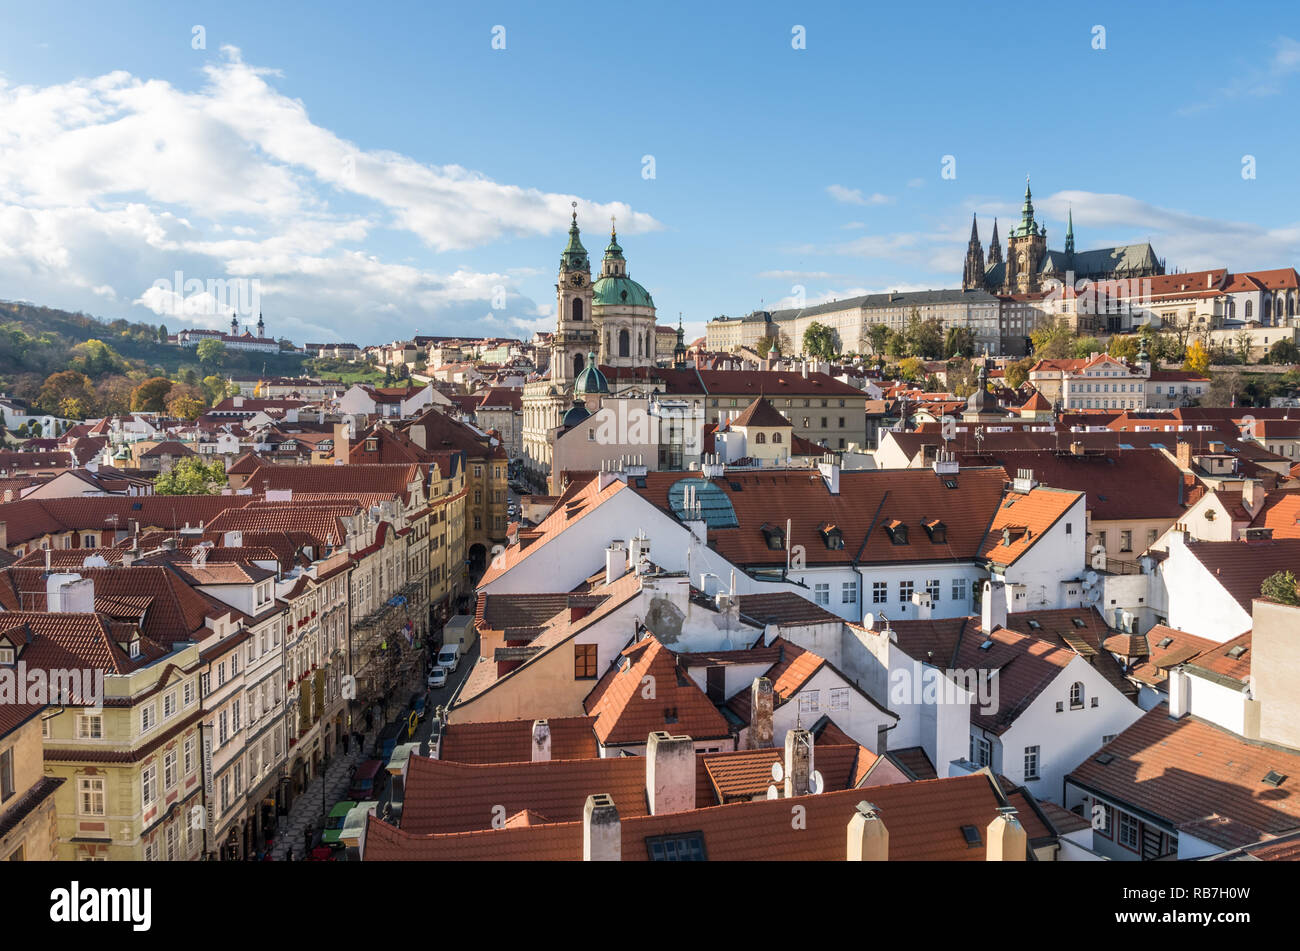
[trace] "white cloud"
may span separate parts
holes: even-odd
[[[153,284],[179,270],[198,279],[258,278],[268,305],[268,330],[301,340],[303,333],[332,340],[355,336],[362,325],[376,337],[406,335],[410,322],[470,324],[488,310],[494,287],[506,287],[509,314],[503,320],[534,318],[539,305],[519,294],[519,283],[538,272],[533,266],[505,267],[493,274],[439,263],[438,254],[485,246],[506,238],[561,234],[569,222],[570,202],[578,201],[580,220],[617,215],[620,232],[635,233],[659,229],[658,220],[621,202],[601,202],[494,180],[456,164],[432,165],[393,151],[363,148],[312,122],[304,103],[281,94],[273,85],[277,72],[244,63],[238,50],[228,47],[204,68],[205,83],[195,92],[123,71],[46,87],[0,83],[0,282],[7,294],[72,308],[132,301],[138,308],[216,320],[219,304],[186,294],[183,301],[164,301]],[[410,233],[429,250],[412,264],[385,260],[365,250],[368,239],[381,230]],[[155,320],[151,312],[120,312],[112,315]]]
[[[1191,115],[1228,101],[1246,97],[1260,98],[1280,94],[1285,88],[1288,77],[1300,71],[1300,42],[1288,36],[1278,36],[1273,42],[1273,52],[1266,65],[1250,68],[1213,92],[1204,100],[1186,105],[1176,110],[1179,115]]]
[[[865,196],[860,189],[853,189],[837,184],[832,184],[825,190],[836,201],[847,204],[864,205],[878,205],[890,203],[893,199],[881,193],[875,193]]]

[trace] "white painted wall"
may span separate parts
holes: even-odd
[[[1159,570],[1164,591],[1169,626],[1219,642],[1226,641],[1252,628],[1251,616],[1190,551],[1182,535],[1173,532],[1169,537],[1169,557],[1161,563]]]

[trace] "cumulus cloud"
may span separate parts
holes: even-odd
[[[537,269],[504,261],[498,273],[481,273],[441,263],[441,256],[513,238],[562,233],[574,201],[582,218],[617,216],[621,232],[656,231],[661,223],[622,202],[602,202],[500,181],[457,164],[431,165],[394,151],[362,147],[311,121],[306,104],[275,89],[278,72],[245,63],[237,48],[227,47],[204,68],[204,84],[195,92],[123,71],[49,86],[13,85],[0,78],[0,280],[9,296],[98,312],[108,302],[119,304],[117,315],[149,320],[164,314],[201,326],[226,325],[223,301],[155,286],[178,271],[201,281],[259,280],[271,332],[297,338],[351,338],[364,325],[380,336],[404,336],[415,322],[448,329],[480,319],[504,293],[508,308],[498,318],[533,322],[540,307],[518,289]],[[410,234],[426,249],[417,262],[388,260],[366,249],[379,231]]]
[[[825,189],[833,199],[841,203],[859,205],[879,205],[891,203],[892,198],[880,193],[875,193],[865,196],[860,189],[853,189],[837,184],[832,184]]]

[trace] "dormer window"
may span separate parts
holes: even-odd
[[[843,538],[841,529],[833,523],[828,522],[822,524],[819,528],[819,532],[828,550],[842,550],[844,547]]]
[[[928,519],[922,523],[932,543],[946,544],[946,524],[938,519]]]
[[[785,546],[785,534],[783,529],[766,522],[760,527],[769,549],[774,550],[784,550]]]
[[[907,525],[900,520],[895,519],[885,523],[885,528],[889,535],[891,540],[894,545],[908,545],[908,532]]]
[[[12,666],[15,662],[15,652],[13,646],[0,646],[0,666]]]

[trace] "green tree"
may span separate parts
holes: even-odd
[[[1021,360],[1008,364],[1004,372],[1004,378],[1007,386],[1013,389],[1017,389],[1028,381],[1030,370],[1036,361],[1031,357],[1027,357]]]
[[[897,360],[902,358],[908,355],[907,342],[905,335],[903,333],[891,330],[887,339],[885,347],[886,354],[892,359]]]
[[[1300,582],[1292,572],[1288,570],[1278,572],[1265,579],[1261,584],[1260,593],[1261,597],[1279,603],[1296,606],[1300,606]]]
[[[803,336],[803,352],[807,356],[829,360],[834,357],[838,349],[834,332],[831,328],[815,321],[808,326]]]
[[[1075,338],[1072,345],[1073,349],[1073,354],[1076,359],[1087,359],[1094,353],[1102,353],[1104,349],[1101,344],[1100,340],[1092,336],[1082,336]]]
[[[201,365],[205,368],[217,368],[223,364],[227,356],[227,348],[223,341],[211,338],[206,338],[199,343],[196,352]]]
[[[85,375],[76,371],[69,370],[53,374],[44,381],[35,402],[38,407],[51,414],[61,414],[63,405],[66,400],[80,400],[85,413],[93,412],[96,401],[94,391]]]
[[[166,399],[173,386],[172,380],[158,376],[147,379],[134,389],[131,394],[130,407],[133,412],[154,412],[161,413],[165,411]]]
[[[1233,348],[1240,363],[1245,364],[1249,364],[1251,355],[1252,345],[1252,337],[1248,330],[1243,329],[1234,336]]]
[[[1039,359],[1061,359],[1070,357],[1073,353],[1074,336],[1068,324],[1058,319],[1050,319],[1043,322],[1030,333],[1034,356]]]
[[[1112,338],[1106,352],[1117,359],[1133,362],[1137,360],[1140,344],[1138,335],[1117,335]]]
[[[218,375],[210,375],[203,378],[200,385],[208,399],[210,405],[215,405],[225,398],[228,394],[227,384],[224,378]]]
[[[756,352],[763,358],[767,358],[778,340],[770,334],[766,334],[758,340],[756,344]]]
[[[869,347],[872,354],[880,356],[884,354],[892,332],[888,326],[880,323],[876,323],[869,326],[864,333],[864,341]]]
[[[947,358],[961,357],[968,358],[973,355],[975,347],[975,340],[973,332],[967,327],[949,327],[945,333],[944,344],[944,353]]]
[[[90,378],[96,378],[125,371],[128,365],[121,355],[109,345],[98,339],[89,339],[74,346],[71,351],[70,368],[80,371]]]
[[[175,464],[170,472],[161,475],[154,481],[154,492],[158,495],[208,495],[217,494],[228,482],[221,460],[214,460],[210,463],[204,463],[200,457],[193,456],[184,458]]]
[[[1286,365],[1300,362],[1300,350],[1290,338],[1284,338],[1277,341],[1268,349],[1268,362],[1275,365]]]

